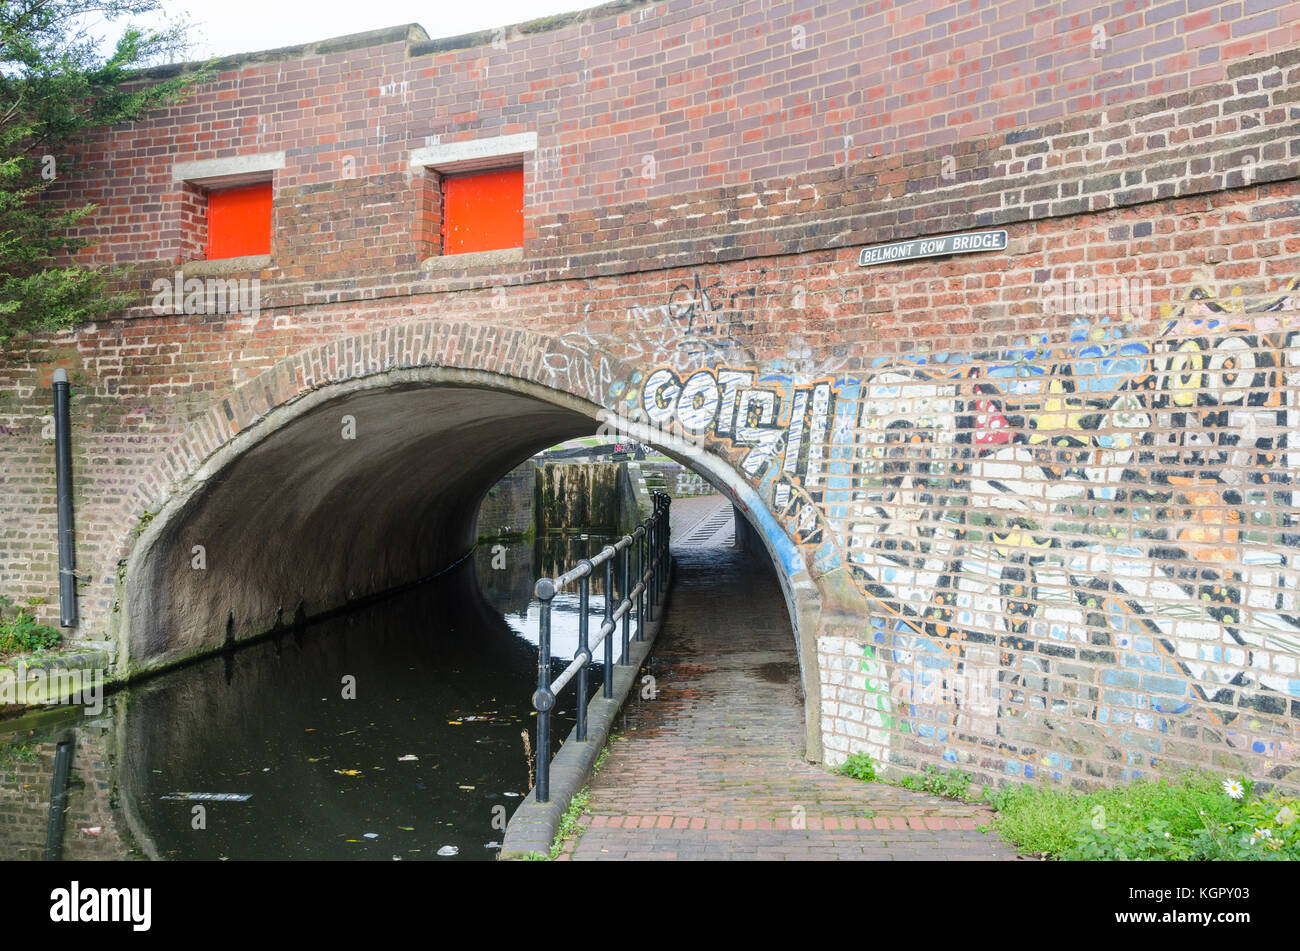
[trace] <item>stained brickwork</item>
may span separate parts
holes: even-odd
[[[100,203],[87,260],[139,263],[140,308],[58,338],[25,340],[0,366],[3,461],[0,589],[57,600],[48,372],[66,365],[74,380],[78,545],[87,638],[112,630],[119,576],[142,520],[231,438],[305,393],[393,368],[452,365],[534,383],[701,440],[763,499],[756,521],[783,536],[820,595],[818,621],[802,663],[828,762],[862,748],[904,768],[946,759],[983,775],[1101,781],[1195,764],[1300,784],[1300,605],[1296,605],[1300,448],[1300,151],[1295,134],[1300,84],[1300,12],[1293,3],[1171,5],[1139,10],[1107,4],[987,5],[734,4],[622,4],[546,30],[507,30],[501,46],[426,40],[402,30],[367,48],[304,49],[230,68],[188,104],[90,143],[68,194]],[[170,173],[175,161],[285,151],[276,179],[271,264],[225,276],[261,280],[256,313],[158,313],[152,287],[193,255],[182,212],[194,198]],[[526,165],[525,247],[518,259],[465,265],[437,256],[435,176],[407,166],[410,152],[431,143],[537,131]],[[980,227],[1006,227],[1007,251],[858,267],[860,246]]]
[[[13,741],[0,754],[0,842],[4,842],[4,860],[41,860],[45,859],[51,821],[50,808],[57,747],[60,742],[71,743],[73,751],[67,791],[62,838],[58,840],[61,858],[68,860],[119,860],[127,856],[129,839],[112,801],[116,793],[108,756],[112,746],[110,729],[96,725],[50,731]]]

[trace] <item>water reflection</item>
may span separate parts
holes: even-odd
[[[530,785],[523,731],[535,738],[530,698],[536,679],[536,605],[531,595],[534,579],[597,553],[607,539],[558,537],[478,549],[473,559],[446,576],[373,605],[163,675],[113,695],[100,716],[91,718],[74,708],[48,711],[11,722],[0,736],[0,857],[12,859],[147,857],[157,859],[482,859],[495,857],[504,823]],[[557,674],[577,648],[577,594],[565,592],[555,600],[553,648]],[[556,745],[571,727],[575,696],[570,688],[559,700]],[[592,632],[603,613],[603,578],[592,580]],[[598,666],[592,672],[593,693],[601,684]]]

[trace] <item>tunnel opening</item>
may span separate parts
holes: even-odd
[[[596,432],[601,407],[563,391],[484,371],[428,367],[387,371],[315,389],[271,409],[193,469],[142,529],[126,563],[119,640],[119,671],[124,677],[169,666],[273,632],[291,618],[297,624],[347,610],[349,606],[430,579],[470,559],[479,538],[478,512],[490,489],[519,463],[548,447]],[[809,759],[819,758],[815,632],[816,591],[797,553],[747,481],[725,460],[658,430],[637,436],[727,499],[736,542],[767,558],[780,584],[794,633],[804,689]]]

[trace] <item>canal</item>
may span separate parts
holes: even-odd
[[[97,714],[67,707],[0,723],[0,858],[129,858],[165,860],[345,859],[454,861],[494,859],[508,818],[530,787],[529,745],[536,739],[530,699],[536,680],[537,605],[532,593],[534,580],[598,552],[606,538],[545,535],[535,541],[480,545],[470,559],[436,579],[341,614],[190,664],[111,694]],[[557,674],[577,649],[577,592],[559,595],[554,602],[553,643]],[[554,729],[556,749],[573,724],[573,692],[563,696]],[[603,584],[592,581],[593,631],[603,613]],[[60,745],[69,767],[65,783],[58,767]]]

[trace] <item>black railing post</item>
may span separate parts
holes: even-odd
[[[536,777],[535,800],[543,804],[549,800],[550,725],[550,712],[554,704],[554,697],[550,690],[551,644],[551,602],[557,591],[551,578],[543,578],[536,583],[535,592],[541,603],[539,624],[538,686],[532,700],[538,716],[536,757]]]
[[[621,664],[628,664],[630,624],[631,606],[630,566],[632,547],[635,541],[632,537],[628,535],[628,544],[621,552],[621,582],[622,600],[628,600],[628,610],[624,612],[621,627],[621,639],[622,647]]]
[[[665,497],[661,495],[660,500],[661,504],[659,513],[660,531],[658,538],[660,547],[659,553],[660,557],[658,568],[658,597],[662,599],[665,589],[664,555],[666,551],[667,529],[667,510],[664,501]]]
[[[662,552],[663,562],[663,576],[661,590],[661,594],[666,597],[668,587],[671,562],[671,519],[670,515],[671,503],[671,498],[665,494],[663,498],[663,548]]]
[[[582,664],[578,672],[576,728],[576,740],[584,743],[587,739],[586,709],[588,697],[588,669],[591,659],[589,647],[589,586],[591,566],[589,561],[584,559],[579,562],[579,568],[586,564],[587,572],[579,579],[580,605],[579,630],[579,647],[575,658],[582,658]]]
[[[613,629],[614,581],[614,561],[617,551],[610,549],[610,557],[605,560],[605,606],[602,630],[608,629],[604,642],[604,678],[602,694],[605,699],[612,699],[613,661],[613,645],[614,633]]]
[[[654,575],[651,579],[651,593],[654,599],[655,608],[659,608],[659,582],[663,580],[659,576],[659,552],[663,550],[663,497],[655,493],[654,500],[654,550],[650,552],[651,565],[653,565]]]
[[[646,558],[647,569],[649,577],[646,581],[647,590],[646,599],[647,621],[652,623],[655,615],[654,606],[654,568],[655,546],[655,519],[653,515],[647,523]]]
[[[635,540],[636,554],[636,585],[638,590],[637,597],[637,626],[636,641],[643,641],[645,620],[644,613],[645,595],[643,582],[644,570],[644,549],[645,531],[644,526],[639,526]]]

